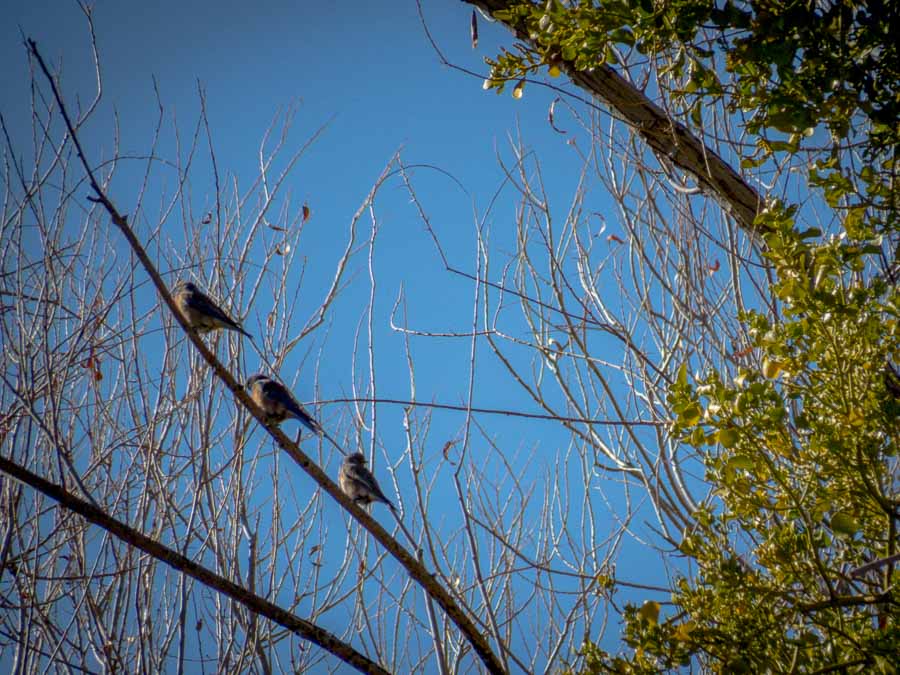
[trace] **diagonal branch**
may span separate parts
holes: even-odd
[[[326,630],[311,622],[300,618],[275,604],[249,591],[109,515],[97,506],[75,496],[61,487],[44,479],[5,457],[0,456],[0,470],[51,498],[67,509],[79,515],[110,533],[119,539],[238,602],[257,614],[263,616],[311,641],[364,673],[388,675],[386,670]]]
[[[705,191],[715,196],[727,209],[745,231],[753,237],[758,237],[759,231],[754,225],[754,220],[761,205],[761,196],[738,173],[713,150],[707,146],[685,126],[672,118],[641,91],[606,64],[597,64],[589,71],[576,70],[573,62],[560,58],[558,66],[567,72],[571,81],[612,108],[633,127],[653,150],[696,178]],[[490,14],[522,4],[523,0],[464,0]],[[513,32],[516,38],[527,44],[534,45],[523,26],[502,22]]]
[[[123,215],[116,208],[97,181],[84,153],[55,81],[39,52],[35,40],[28,39],[28,45],[50,85],[80,160],[96,195],[87,199],[103,206],[124,236],[177,321],[208,365],[234,396],[268,432],[279,446],[327,493],[347,511],[404,567],[412,578],[437,602],[465,636],[485,665],[489,672],[499,674],[505,670],[485,638],[470,618],[429,571],[373,518],[341,491],[338,485],[277,426],[269,421],[267,416],[252,400],[243,387],[223,365],[201,339],[194,329],[190,328],[176,307],[166,285],[146,251]]]

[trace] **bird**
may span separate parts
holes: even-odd
[[[249,390],[252,399],[269,417],[272,422],[279,423],[290,418],[296,419],[318,436],[324,431],[317,421],[310,416],[296,400],[287,388],[279,382],[258,372],[249,378],[246,385]]]
[[[252,339],[251,335],[243,329],[241,325],[232,319],[209,297],[205,294],[192,282],[180,281],[173,290],[172,296],[179,311],[187,323],[201,334],[223,328],[239,332]]]
[[[356,503],[366,506],[374,502],[381,502],[386,504],[394,511],[395,505],[384,495],[372,473],[366,466],[366,459],[362,453],[357,452],[349,455],[344,460],[339,471],[339,484],[343,492]]]

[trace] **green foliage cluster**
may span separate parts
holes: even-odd
[[[626,610],[624,641],[635,649],[628,657],[608,654],[589,642],[584,645],[585,672],[657,672],[699,660],[715,671],[732,673],[829,671],[895,673],[900,652],[897,587],[900,577],[895,565],[881,565],[856,575],[860,567],[898,552],[899,513],[897,436],[900,431],[900,380],[890,364],[900,357],[900,298],[896,286],[879,277],[864,284],[856,270],[879,248],[848,243],[846,237],[816,245],[817,231],[798,232],[789,209],[774,209],[761,216],[769,227],[767,255],[778,275],[772,291],[786,304],[782,319],[776,322],[755,311],[743,316],[761,358],[761,368],[743,368],[733,378],[715,371],[692,383],[684,366],[669,394],[669,403],[678,416],[672,431],[688,445],[707,448],[707,479],[715,487],[714,498],[695,514],[695,524],[685,532],[679,550],[691,562],[692,573],[677,580],[670,598],[677,611],[662,621],[645,607]]]
[[[699,0],[578,2],[569,5],[552,0],[546,3],[521,2],[494,14],[529,37],[528,43],[488,61],[492,68],[488,86],[502,91],[504,81],[521,81],[542,68],[580,70],[617,65],[623,47],[658,59],[667,100],[699,126],[702,106],[720,97],[730,111],[740,111],[757,149],[741,163],[748,170],[781,153],[809,153],[809,189],[818,190],[836,217],[838,234],[829,236],[800,222],[797,207],[774,202],[757,218],[772,276],[771,296],[780,306],[779,315],[750,312],[743,316],[758,362],[735,373],[711,372],[691,381],[686,363],[667,400],[677,417],[671,432],[684,443],[704,449],[713,496],[697,513],[678,546],[691,572],[675,582],[670,599],[675,610],[662,613],[656,600],[626,610],[624,640],[632,648],[627,655],[610,655],[587,640],[582,651],[585,672],[657,672],[697,661],[717,672],[897,672],[900,652],[900,564],[878,562],[900,551],[900,458],[897,451],[900,411],[900,300],[897,289],[898,142],[900,138],[900,68],[898,64],[898,2],[703,2]]]
[[[685,369],[668,398],[678,417],[674,430],[685,442],[697,447],[708,446],[708,479],[715,487],[715,501],[697,515],[696,525],[684,535],[679,550],[693,562],[697,573],[679,581],[672,598],[685,618],[658,624],[629,620],[626,639],[639,649],[639,658],[606,661],[609,666],[652,671],[697,654],[724,672],[785,672],[844,667],[866,672],[895,672],[900,646],[896,590],[900,575],[887,564],[855,578],[853,570],[897,552],[900,497],[897,493],[898,382],[890,364],[900,357],[900,297],[895,286],[879,278],[863,284],[854,270],[875,251],[837,239],[826,244],[811,244],[817,232],[798,232],[787,210],[763,214],[771,228],[768,256],[778,274],[772,291],[786,304],[783,318],[776,322],[755,311],[743,317],[762,359],[760,369],[743,368],[733,379],[714,371],[697,383],[689,383]]]

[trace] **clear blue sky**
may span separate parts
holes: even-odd
[[[495,159],[498,150],[511,165],[508,137],[522,131],[524,142],[540,156],[546,184],[561,218],[569,206],[580,166],[573,147],[547,123],[547,111],[554,94],[529,85],[522,100],[483,91],[481,80],[441,65],[423,30],[413,0],[386,3],[212,2],[97,2],[94,15],[104,79],[104,108],[81,138],[94,158],[109,157],[112,113],[118,113],[122,154],[147,152],[158,113],[152,84],[155,77],[168,116],[176,115],[186,135],[196,122],[199,107],[197,83],[205,89],[211,130],[220,170],[248,183],[256,174],[259,141],[277,111],[298,103],[292,139],[298,145],[323,124],[328,127],[294,172],[289,187],[294,199],[313,209],[304,245],[312,262],[307,279],[310,307],[327,284],[348,223],[387,161],[401,148],[405,163],[434,165],[456,177],[472,197],[477,214],[482,215],[504,176]],[[377,253],[380,394],[405,399],[409,393],[401,340],[388,326],[389,311],[402,283],[407,291],[411,324],[426,331],[469,330],[472,311],[472,283],[447,274],[398,180],[383,189],[378,204],[383,227]],[[75,3],[31,0],[4,4],[0,44],[0,109],[15,135],[28,139],[30,115],[25,53],[20,32],[35,39],[46,58],[62,66],[66,97],[90,98],[94,84],[85,23]],[[473,202],[458,186],[437,172],[416,171],[418,190],[454,265],[474,272]],[[470,7],[456,0],[429,0],[424,3],[427,23],[450,61],[485,74],[484,59],[512,40],[507,31],[482,21],[479,50],[471,49],[469,34]],[[435,340],[416,343],[419,399],[460,404],[467,392],[468,340]],[[337,318],[328,346],[329,361],[319,374],[319,398],[328,399],[350,394],[352,372],[345,357],[368,288],[358,283],[335,310]],[[486,419],[497,443],[513,456],[534,451],[536,478],[569,439],[555,423]],[[539,412],[484,350],[480,356],[475,405]],[[505,254],[513,251],[515,193],[507,190],[488,219],[498,275]],[[435,415],[434,450],[457,433],[464,417],[457,412]],[[385,445],[402,448],[401,409],[386,408],[381,419]],[[117,179],[110,195],[127,214],[136,188]],[[653,583],[660,571],[640,566],[628,570],[630,580]],[[211,198],[213,185],[191,185],[200,205]],[[302,383],[307,369],[294,387],[300,400],[312,401],[313,389]],[[605,212],[611,207],[595,189],[591,207]],[[250,327],[265,318],[250,311]],[[614,628],[605,644],[612,647],[618,630]],[[506,310],[514,327],[516,307]],[[364,259],[359,259],[356,271],[364,273]],[[173,149],[169,138],[161,150]]]

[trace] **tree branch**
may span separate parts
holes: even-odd
[[[485,638],[469,617],[427,569],[364,510],[344,494],[336,483],[277,426],[269,421],[267,416],[252,400],[249,395],[188,324],[177,309],[165,283],[124,216],[119,212],[98,183],[83,151],[57,86],[37,48],[36,42],[29,38],[28,45],[49,83],[81,162],[96,196],[88,199],[103,206],[124,236],[175,318],[203,358],[234,396],[268,432],[279,446],[327,493],[347,511],[389,552],[442,608],[465,636],[490,672],[500,674],[505,670]]]
[[[665,111],[608,65],[598,63],[589,71],[576,70],[573,62],[560,58],[558,66],[568,74],[571,81],[612,108],[628,123],[632,126],[655,152],[667,158],[681,169],[693,175],[705,191],[713,194],[730,212],[742,228],[755,239],[760,233],[753,223],[762,201],[760,195],[727,163],[682,124],[668,116]],[[479,7],[488,14],[522,4],[522,0],[463,0],[468,3]],[[523,27],[501,21],[524,43],[534,45]]]
[[[103,529],[121,540],[240,603],[255,613],[265,617],[309,640],[356,668],[361,672],[388,675],[386,670],[326,630],[285,610],[145,535],[124,523],[110,516],[97,506],[77,497],[60,487],[31,472],[6,457],[0,456],[0,470],[55,500],[64,507]]]

